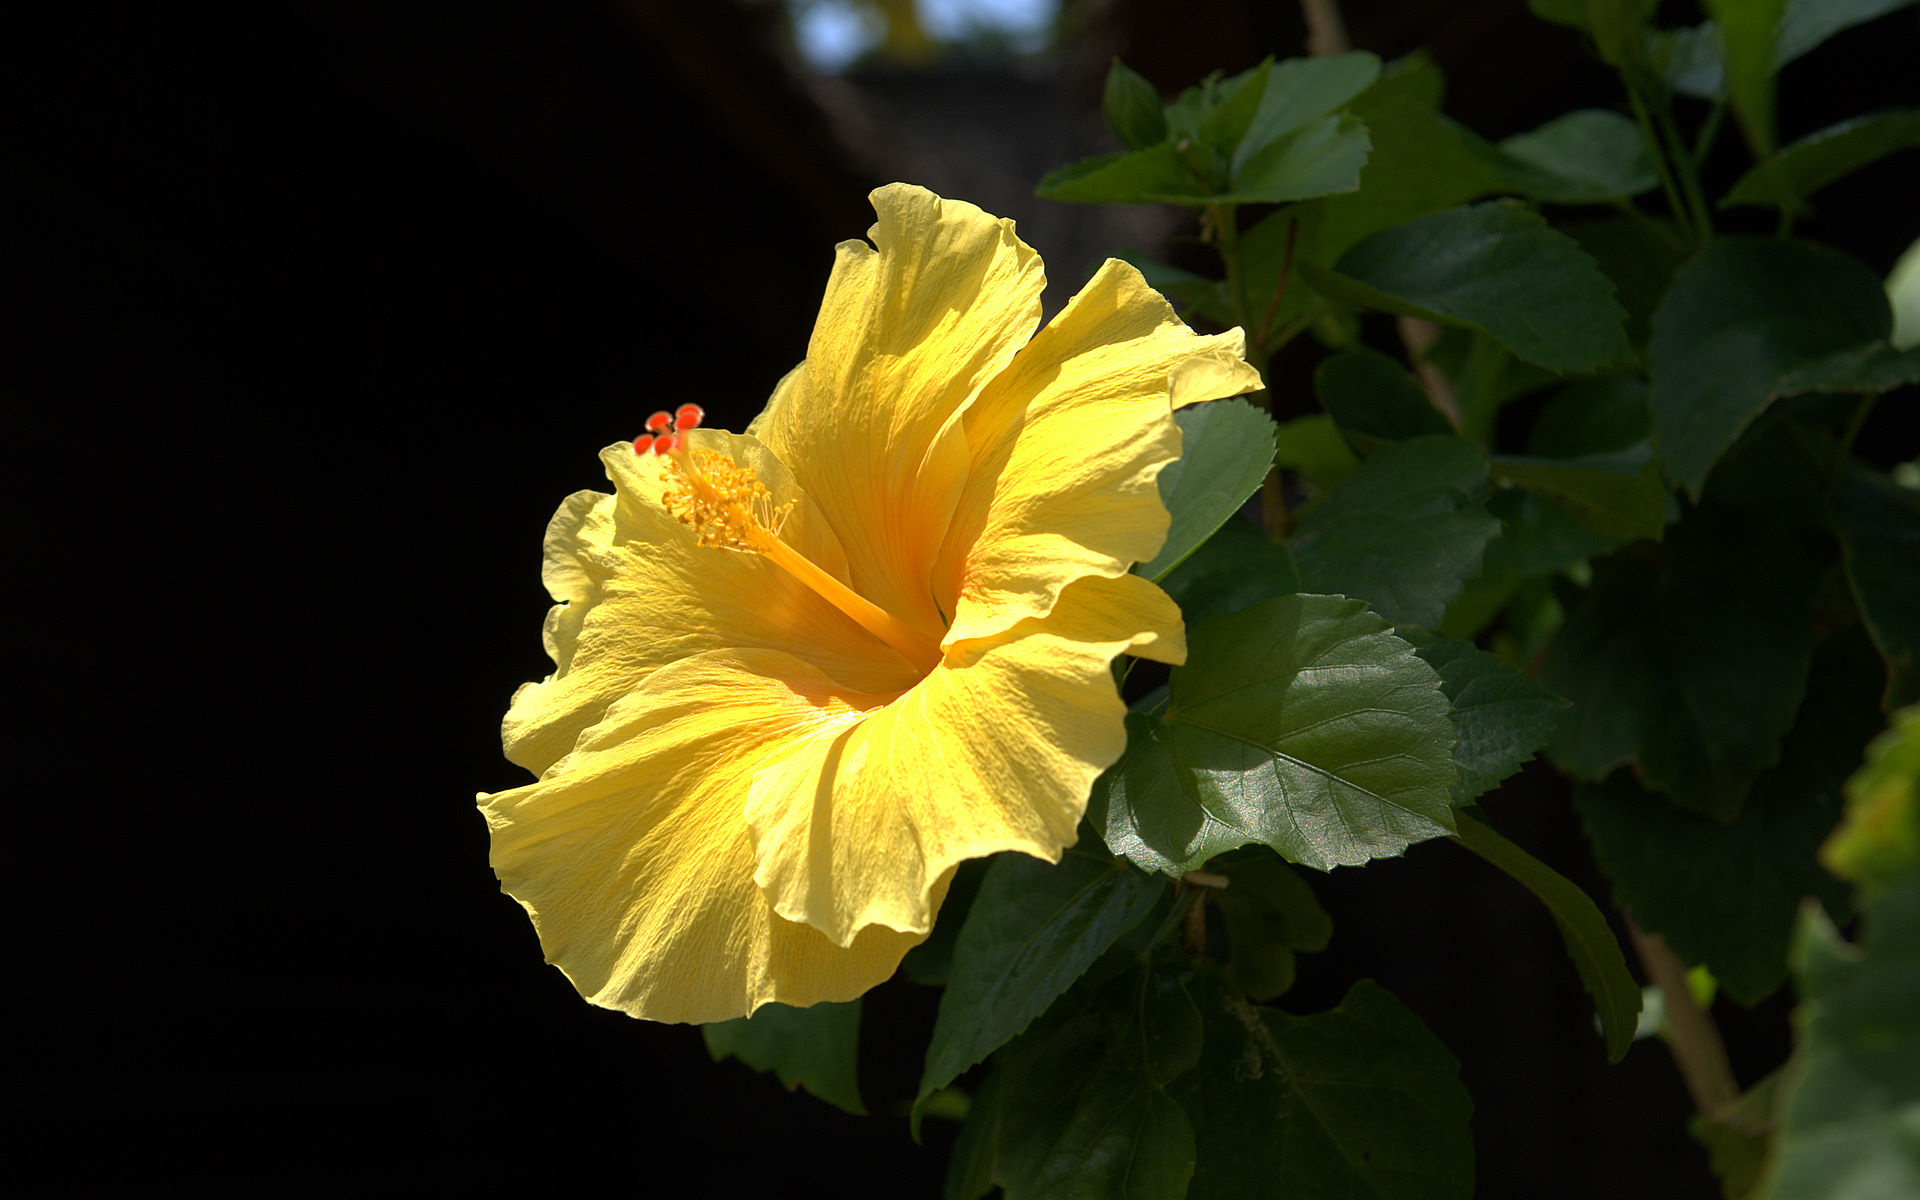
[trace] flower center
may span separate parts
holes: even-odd
[[[781,539],[780,532],[796,502],[775,503],[769,490],[749,467],[738,465],[725,455],[710,450],[690,451],[686,437],[705,417],[702,408],[684,403],[671,415],[658,411],[647,420],[647,431],[633,442],[636,454],[651,452],[669,459],[671,479],[661,501],[667,511],[694,530],[701,546],[759,554],[773,562],[901,655],[925,674],[942,660],[941,648],[926,636],[849,588]]]

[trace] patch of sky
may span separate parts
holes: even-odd
[[[1018,54],[1036,51],[1047,45],[1061,0],[917,0],[917,17],[925,33],[937,42],[960,43],[984,37],[997,40]],[[875,0],[787,0],[800,55],[812,68],[832,74],[843,70],[880,43],[886,34],[886,19]]]

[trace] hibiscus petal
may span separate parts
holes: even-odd
[[[749,429],[794,468],[800,484],[819,506],[846,549],[853,588],[891,614],[937,639],[952,611],[937,608],[928,586],[935,554],[965,482],[970,457],[954,416],[1010,360],[1038,324],[1044,277],[1039,257],[1015,236],[1013,223],[912,186],[895,184],[871,193],[878,220],[868,235],[874,243],[841,243],[804,364],[782,381],[764,412]]]
[[[781,916],[818,928],[837,944],[854,944],[875,926],[921,934],[930,928],[939,900],[935,885],[963,860],[1012,849],[1054,862],[1074,839],[1093,781],[1125,748],[1124,711],[1109,669],[1114,656],[1136,647],[1176,662],[1185,656],[1178,610],[1152,583],[1131,577],[1090,577],[1065,590],[1050,614],[988,640],[949,649],[946,661],[911,691],[868,713],[838,738],[811,740],[757,772],[746,807],[757,859],[755,878]]]
[[[703,1022],[739,1017],[772,1000],[797,1005],[851,999],[891,975],[903,954],[925,936],[874,926],[842,946],[810,927],[779,918],[754,882],[754,846],[740,806],[754,773],[769,761],[812,743],[833,743],[862,716],[827,678],[788,655],[763,649],[705,654],[653,673],[637,691],[619,701],[540,782],[480,799],[491,830],[493,866],[504,887],[529,911],[548,959],[593,1003],[652,1020]],[[928,906],[937,909],[949,877],[934,880]]]
[[[1047,615],[1066,584],[1087,575],[1116,576],[1158,552],[1170,521],[1157,493],[1157,474],[1179,453],[1179,436],[1170,411],[1176,405],[1245,392],[1260,386],[1259,374],[1242,360],[1242,331],[1206,336],[1193,334],[1132,266],[1112,259],[983,391],[962,417],[973,461],[967,486],[948,529],[934,574],[936,594],[953,618],[948,644],[1008,630],[1026,618]]]
[[[617,494],[580,493],[566,500],[548,528],[543,576],[559,605],[549,613],[544,633],[558,669],[547,680],[519,688],[502,728],[507,758],[541,774],[571,749],[576,738],[652,672],[692,655],[730,647],[762,647],[797,654],[849,688],[887,694],[910,686],[919,672],[813,592],[758,555],[700,547],[692,530],[666,512],[659,501],[666,486],[666,458],[636,454],[624,442],[601,453]],[[751,466],[777,501],[797,501],[781,536],[841,582],[846,582],[846,559],[830,527],[801,492],[786,467],[758,440],[721,431],[696,430],[692,447],[726,453],[742,466]]]

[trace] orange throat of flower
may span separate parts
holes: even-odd
[[[940,663],[943,654],[937,642],[852,590],[781,539],[781,531],[796,502],[777,503],[750,467],[738,465],[722,453],[688,448],[688,433],[699,427],[705,412],[695,404],[683,404],[672,414],[657,412],[648,419],[647,432],[634,440],[635,454],[651,453],[668,458],[670,480],[661,504],[682,523],[692,527],[702,547],[757,554],[770,560],[913,664],[924,675]]]

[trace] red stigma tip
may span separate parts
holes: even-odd
[[[655,434],[665,433],[669,428],[673,420],[665,411],[658,411],[649,416],[646,422],[647,430]]]
[[[656,439],[650,434],[642,434],[634,440],[633,447],[634,451],[637,455],[646,453],[653,445]]]
[[[677,431],[684,431],[699,427],[704,417],[704,410],[696,404],[687,403],[681,405],[675,410],[674,427]]]
[[[674,450],[682,439],[670,433],[661,435],[653,444],[653,453],[662,455],[670,453]]]

